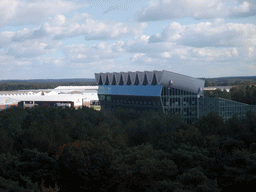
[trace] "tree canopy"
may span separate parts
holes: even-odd
[[[256,117],[250,113],[243,119],[239,119],[235,116],[228,121],[224,121],[215,113],[201,118],[193,125],[189,125],[179,116],[152,111],[139,112],[128,110],[119,110],[114,113],[106,113],[85,107],[79,109],[67,108],[48,108],[36,107],[24,109],[18,107],[0,111],[0,191],[71,191],[91,191],[95,190],[102,191],[210,191],[229,191],[233,189],[250,189],[256,180],[256,128]]]

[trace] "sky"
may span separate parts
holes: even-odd
[[[19,79],[56,79],[79,78],[94,78],[94,73],[107,72],[115,72],[165,70],[198,78],[203,77],[207,78],[233,76],[256,76],[256,0],[116,0],[0,0],[0,80]]]

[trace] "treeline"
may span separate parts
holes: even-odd
[[[219,97],[227,99],[229,99],[240,102],[253,105],[256,105],[256,87],[254,83],[249,81],[241,83],[240,84],[232,87],[228,93],[225,89],[223,90],[217,89],[213,91],[204,91],[204,96],[207,97]]]
[[[50,79],[42,80],[44,79],[40,79],[36,80],[0,80],[0,91],[22,90],[31,89],[50,89],[54,88],[58,86],[75,86],[92,85],[96,85],[96,83],[95,79]],[[240,84],[245,82],[256,83],[256,76],[251,76],[249,77],[231,77],[209,78],[200,78],[204,80],[205,80],[205,87],[216,86],[232,86]]]
[[[200,78],[204,80],[205,80],[205,87],[218,86],[232,86],[237,85],[239,84],[247,81],[252,82],[256,82],[256,76],[246,76],[244,77],[227,77],[211,78]]]
[[[52,89],[57,87],[58,86],[79,86],[96,85],[96,81],[93,79],[59,79],[53,80],[55,79],[50,79],[48,80],[4,80],[0,81],[0,91],[8,91],[19,90],[38,89]]]
[[[76,110],[72,108],[47,108],[36,107],[27,109],[15,108],[0,111],[0,191],[101,191],[168,191],[181,192],[196,191],[207,192],[230,191],[235,189],[249,191],[253,188],[256,181],[256,117],[248,112],[247,116],[242,119],[235,117],[226,122],[216,114],[211,114],[198,120],[194,125],[189,125],[184,122],[181,117],[159,112],[147,111],[141,114],[135,111],[119,110],[112,114],[108,114],[85,107]]]

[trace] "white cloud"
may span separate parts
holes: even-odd
[[[149,44],[149,36],[142,35],[140,36],[133,38],[135,39],[129,40],[123,46],[126,51],[132,53],[156,53],[170,51],[172,48],[174,44],[175,43],[165,42],[160,42]]]
[[[244,17],[254,15],[256,14],[256,3],[254,0],[240,1],[242,0],[237,1],[238,5],[232,5],[234,6],[229,5],[227,0],[202,0],[198,1],[194,0],[178,0],[180,1],[172,0],[151,0],[148,5],[145,9],[141,10],[137,13],[137,19],[140,21],[151,21],[166,20],[185,17],[192,17],[196,19],[223,18],[227,17],[240,16]]]
[[[219,20],[213,24],[209,22],[205,22],[197,24],[187,25],[182,25],[178,23],[174,22],[169,25],[170,26],[165,27],[162,33],[157,35],[154,35],[149,38],[149,43],[162,42],[170,42],[175,43],[179,45],[183,45],[193,47],[241,47],[256,46],[256,26],[253,24],[249,24],[229,23],[225,24]]]
[[[101,39],[115,39],[128,36],[135,36],[141,34],[143,30],[147,25],[146,23],[132,24],[127,24],[111,22],[104,22],[91,19],[88,14],[75,14],[71,19],[67,19],[64,15],[58,15],[50,19],[50,21],[45,23],[41,26],[34,29],[25,28],[21,31],[14,32],[10,32],[9,37],[12,36],[12,41],[24,41],[32,39],[38,39],[46,37],[57,40],[58,39],[62,39],[77,36],[84,35],[86,40]],[[1,40],[1,36],[7,36],[7,31],[4,35],[0,33],[0,42]]]
[[[24,65],[28,65],[32,64],[32,59],[28,58],[20,58],[18,59],[11,55],[9,55],[5,53],[0,51],[0,68],[1,66],[3,70],[1,71],[5,71],[9,69],[9,68],[13,68],[13,66]],[[12,69],[15,70],[15,69],[16,68]]]
[[[39,40],[28,40],[24,42],[18,42],[14,43],[9,46],[7,55],[14,56],[12,57],[19,58],[31,58],[31,59],[42,55],[52,53],[58,50],[62,44],[60,41],[43,40],[37,41]]]
[[[125,51],[122,47],[124,43],[125,42],[120,41],[112,44],[108,44],[104,42],[100,42],[99,44],[95,44],[90,46],[82,45],[83,44],[77,45],[69,45],[65,46],[64,51],[65,54],[67,58],[71,63],[75,62],[76,63],[85,63],[102,62],[106,60],[117,58],[121,56],[121,55],[125,53]]]
[[[39,23],[45,19],[49,16],[59,14],[64,14],[82,7],[87,6],[84,4],[78,4],[72,1],[62,0],[2,0],[4,1],[0,1],[0,26],[9,25],[13,25],[11,24],[17,25],[34,23],[33,24]]]
[[[44,29],[49,32],[50,30],[53,34],[55,39],[59,39],[76,36],[81,35],[85,35],[85,39],[89,40],[98,39],[115,39],[128,36],[132,36],[140,34],[144,31],[143,30],[147,25],[146,23],[132,24],[127,24],[112,22],[104,22],[90,18],[89,15],[85,14],[81,16],[77,13],[74,17],[69,20],[64,20],[63,16],[61,16],[62,21],[63,22],[57,22],[59,23],[58,27],[51,22],[44,25]]]
[[[161,65],[166,67],[170,64],[179,63],[184,63],[181,65],[186,65],[193,62],[199,63],[216,62],[234,62],[247,60],[248,55],[253,56],[255,50],[254,47],[245,47],[241,46],[235,47],[211,46],[207,44],[207,46],[191,46],[179,43],[183,36],[178,38],[174,34],[160,42],[150,43],[151,37],[143,35],[135,38],[126,42],[123,46],[126,52],[133,54],[131,57],[131,62],[137,63],[141,65]],[[182,26],[177,29],[183,29]],[[188,39],[193,37],[185,37]],[[195,31],[202,31],[199,29]],[[177,22],[173,25],[176,26]],[[253,60],[253,57],[250,59]]]
[[[6,32],[1,32],[0,35],[0,49],[3,48],[8,47],[14,34],[14,32],[8,31]]]

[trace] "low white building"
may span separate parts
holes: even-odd
[[[37,103],[39,103],[45,106],[52,106],[61,105],[56,103],[72,103],[72,107],[90,106],[90,102],[93,101],[98,101],[98,96],[97,94],[98,86],[59,86],[58,88],[52,89],[29,90],[9,91],[0,91],[0,97],[4,97],[5,98],[7,97],[16,101],[17,101],[16,104],[22,101],[22,106],[28,106],[32,106],[36,104]]]

